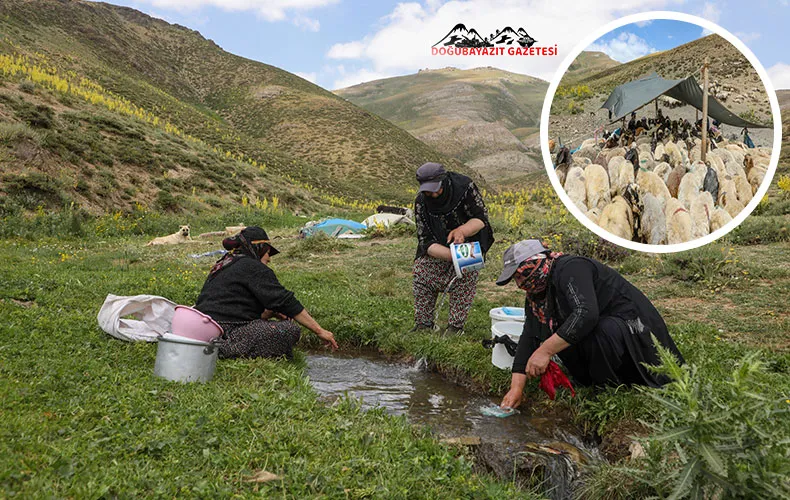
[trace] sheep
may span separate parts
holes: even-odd
[[[726,174],[719,177],[719,192],[717,202],[719,206],[725,207],[725,194],[727,194],[731,197],[737,198],[737,190],[733,176]]]
[[[706,191],[701,191],[691,202],[691,207],[690,212],[692,224],[692,239],[697,239],[710,233],[710,220],[714,205],[713,199],[710,192]]]
[[[598,155],[594,162],[606,168],[608,167],[608,165],[612,158],[620,156],[620,157],[624,157],[626,152],[625,148],[617,147],[618,148],[606,149],[602,150]]]
[[[716,170],[710,167],[707,167],[707,171],[703,181],[703,191],[708,191],[711,195],[713,200],[718,200],[718,195],[719,187],[718,174]]]
[[[683,156],[680,149],[676,144],[672,142],[668,142],[664,147],[665,153],[669,155],[670,159],[670,164],[674,167],[678,165],[683,163]]]
[[[685,242],[691,240],[691,233],[692,223],[690,214],[680,201],[675,198],[670,198],[667,203],[665,210],[667,233],[667,244],[675,244]]]
[[[594,161],[599,153],[599,149],[594,146],[583,146],[573,155],[574,159],[578,157],[590,159],[590,163]]]
[[[753,196],[752,187],[748,180],[746,175],[736,175],[734,178],[738,200],[745,206],[750,202]]]
[[[589,208],[596,208],[603,209],[611,200],[609,180],[608,176],[604,168],[596,164],[590,164],[584,170],[587,206]]]
[[[583,149],[587,147],[591,147],[596,145],[596,142],[594,138],[591,138],[584,140],[581,145],[580,149]]]
[[[677,163],[669,174],[666,183],[671,196],[677,199],[679,187],[683,177],[687,174],[686,168],[682,162],[681,163]]]
[[[622,196],[616,196],[611,203],[604,208],[598,220],[598,225],[603,229],[614,235],[618,236],[627,240],[631,240],[633,236],[633,217],[631,207]]]
[[[642,192],[650,193],[657,198],[658,198],[662,205],[662,207],[671,196],[669,190],[664,182],[658,175],[651,171],[640,170],[637,175],[636,182],[639,186]]]
[[[601,213],[601,209],[597,208],[590,208],[585,214],[586,217],[590,220],[597,225],[598,225]]]
[[[663,143],[659,141],[654,152],[653,150],[653,156],[656,161],[657,161],[662,158],[665,153],[665,147]]]
[[[747,179],[752,188],[752,193],[755,194],[764,180],[766,173],[766,169],[756,166],[750,170],[747,174]]]
[[[588,165],[592,163],[590,159],[586,157],[579,157],[575,155],[573,156],[573,160],[572,162],[573,166],[577,166],[583,169]]]
[[[651,193],[647,192],[642,198],[643,204],[641,219],[640,235],[647,244],[654,245],[664,244],[667,236],[666,217],[664,211],[662,202]]]
[[[647,144],[642,144],[637,146],[637,150],[640,158],[653,158],[653,154],[649,143]]]
[[[569,169],[570,165],[566,163],[558,166],[555,169],[555,174],[557,175],[560,185],[564,186],[566,181],[568,169]]]
[[[588,209],[585,202],[586,198],[585,178],[582,169],[573,165],[568,171],[564,186],[567,193],[573,202],[582,212],[586,212]]]
[[[726,191],[720,194],[720,199],[722,200],[720,203],[732,218],[734,218],[744,209],[744,205],[738,200],[737,196],[734,192],[730,191]]]
[[[621,156],[618,156],[611,159],[608,165],[608,169],[610,184],[611,196],[614,197],[622,193],[626,186],[635,181],[632,163]]]
[[[695,163],[691,170],[682,178],[679,186],[677,199],[683,203],[684,207],[689,209],[692,200],[703,187],[704,177],[707,172],[707,166],[701,162],[695,162]]]
[[[550,153],[554,153],[556,145],[556,142],[552,139],[550,139],[548,143],[548,150]]]
[[[666,162],[662,162],[658,164],[652,171],[661,178],[664,183],[667,184],[669,175],[672,170],[671,166]]]
[[[720,207],[716,207],[711,215],[710,226],[710,231],[714,232],[724,226],[732,220],[732,218],[728,212],[724,209]]]

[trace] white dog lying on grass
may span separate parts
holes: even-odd
[[[182,225],[176,233],[169,235],[155,238],[149,242],[146,246],[170,244],[175,244],[184,243],[192,240],[190,236],[190,230],[188,225]]]

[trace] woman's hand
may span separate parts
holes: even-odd
[[[316,332],[317,336],[322,339],[327,347],[331,347],[333,351],[338,349],[338,345],[334,337],[333,333],[325,329],[321,329]]]
[[[465,235],[461,227],[459,227],[449,232],[447,239],[447,243],[451,243],[458,244],[465,242]]]
[[[509,407],[510,408],[516,408],[521,404],[525,385],[527,378],[525,374],[519,373],[512,373],[510,389],[504,397],[500,407],[503,408]]]
[[[284,314],[267,309],[265,309],[263,313],[261,315],[261,319],[264,320],[269,320],[274,317],[275,317],[281,320],[286,320],[288,319]]]
[[[511,388],[508,392],[504,397],[500,406],[502,408],[517,408],[521,404],[523,396],[523,388]]]
[[[526,370],[527,375],[532,378],[540,377],[546,370],[551,359],[551,356],[542,349],[539,348],[533,352],[527,363]]]

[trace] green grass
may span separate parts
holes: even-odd
[[[156,348],[154,344],[128,344],[110,338],[97,328],[95,317],[106,293],[163,295],[179,303],[193,303],[211,259],[196,261],[186,256],[197,248],[144,248],[144,237],[89,243],[59,238],[42,238],[35,241],[5,240],[0,245],[4,263],[0,279],[1,355],[0,491],[2,496],[93,497],[279,495],[296,498],[309,496],[350,497],[436,498],[440,496],[501,498],[530,495],[472,471],[472,462],[460,452],[442,446],[423,430],[379,411],[362,412],[352,399],[327,406],[320,404],[303,374],[304,362],[260,360],[220,361],[213,381],[206,385],[183,385],[154,378],[152,371]],[[352,313],[355,306],[373,310],[372,303],[352,302],[343,313],[336,301],[351,298],[358,289],[336,294],[348,274],[318,265],[310,273],[290,269],[286,258],[275,265],[284,283],[298,291],[299,296],[326,326],[334,329],[344,346],[369,336],[376,325],[386,325],[385,313],[368,319]],[[282,477],[269,483],[248,483],[243,480],[261,468]],[[305,242],[289,240],[281,245],[289,252]],[[303,278],[324,286],[305,286]]]
[[[193,304],[213,258],[193,259],[188,255],[217,248],[218,242],[168,247],[143,247],[152,235],[171,233],[183,216],[146,212],[95,218],[76,211],[5,216],[0,244],[0,371],[2,463],[0,482],[6,494],[57,496],[252,496],[257,486],[242,479],[262,468],[283,478],[257,487],[264,495],[307,496],[463,496],[473,487],[472,496],[506,497],[513,487],[473,473],[470,459],[442,447],[422,431],[378,412],[361,413],[351,401],[325,408],[303,378],[303,363],[265,360],[222,361],[209,386],[181,386],[153,378],[154,345],[130,345],[109,338],[97,328],[95,316],[106,295],[151,293],[185,304]],[[323,326],[333,331],[343,347],[372,346],[396,356],[425,357],[436,369],[485,393],[504,394],[510,375],[493,367],[479,340],[490,336],[490,308],[523,303],[523,294],[513,287],[495,287],[505,240],[517,238],[498,220],[500,240],[490,251],[464,337],[453,339],[407,332],[412,325],[411,270],[415,236],[395,230],[364,241],[293,238],[305,218],[239,207],[230,212],[202,212],[187,219],[194,235],[253,220],[267,228],[282,253],[271,262],[282,283],[294,292]],[[524,232],[561,231],[563,250],[597,251],[647,294],[663,314],[683,354],[711,381],[725,377],[742,355],[763,348],[771,397],[790,395],[790,346],[787,342],[786,288],[790,285],[790,242],[780,242],[692,252],[687,256],[658,257],[632,253],[622,255],[573,236],[576,229],[537,221]],[[625,455],[631,433],[644,434],[637,420],[654,421],[661,417],[645,392],[625,388],[581,389],[577,398],[549,403],[532,382],[525,398],[534,411],[567,411],[581,425],[599,433],[611,459]],[[302,349],[319,347],[314,336],[305,333]]]

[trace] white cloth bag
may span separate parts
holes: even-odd
[[[141,341],[154,342],[165,333],[170,331],[173,316],[177,304],[165,298],[151,295],[121,296],[109,294],[101,308],[97,317],[99,325],[105,332],[112,336],[125,341]],[[131,315],[134,319],[126,318]]]

